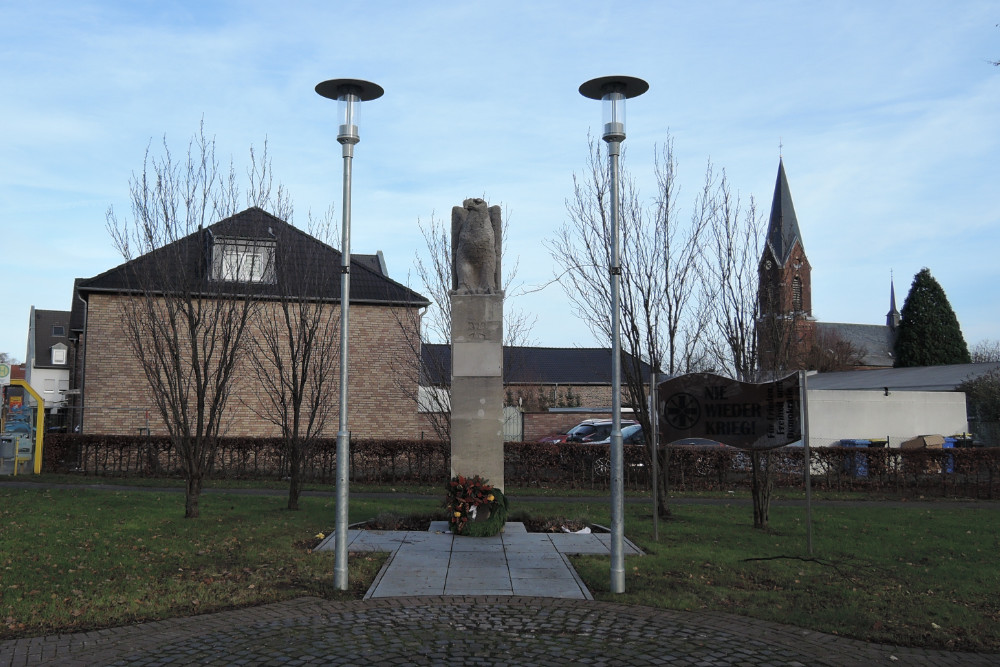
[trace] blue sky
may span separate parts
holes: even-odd
[[[392,277],[406,283],[422,244],[416,221],[450,217],[450,208],[475,195],[504,206],[511,222],[508,252],[520,257],[519,281],[528,290],[550,281],[557,270],[543,244],[563,221],[574,173],[584,170],[588,133],[600,124],[601,105],[578,95],[579,84],[593,77],[622,73],[647,79],[651,90],[628,104],[628,167],[652,198],[652,155],[670,130],[679,160],[682,205],[690,205],[709,159],[726,171],[733,186],[768,209],[781,146],[798,218],[811,264],[814,315],[822,321],[882,323],[888,307],[889,275],[894,270],[900,306],[914,274],[926,265],[946,290],[969,342],[1000,337],[1000,121],[1000,69],[987,61],[1000,59],[1000,7],[994,2],[599,2],[583,1],[433,2],[16,2],[0,1],[0,215],[5,283],[0,350],[24,359],[29,307],[69,310],[73,278],[92,276],[120,263],[104,225],[107,207],[128,211],[128,182],[151,141],[155,150],[165,135],[175,154],[182,154],[202,118],[220,154],[243,168],[249,147],[268,142],[276,175],[292,194],[298,224],[340,202],[341,162],[332,102],[315,95],[316,82],[339,77],[370,79],[385,87],[385,97],[364,105],[354,164],[352,251],[384,251]],[[533,342],[548,346],[600,345],[570,311],[559,285],[519,298],[517,306],[537,316]]]

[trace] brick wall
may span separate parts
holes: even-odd
[[[350,322],[349,361],[349,428],[356,437],[419,437],[422,426],[415,407],[416,381],[413,360],[416,348],[416,318],[402,313],[408,309],[352,304]],[[125,337],[121,313],[122,296],[92,294],[89,299],[85,357],[86,373],[84,430],[88,433],[131,434],[148,426],[154,434],[166,432],[150,395],[147,380]],[[249,360],[244,360],[237,374],[222,422],[222,432],[227,435],[275,436],[280,434],[278,428],[256,413],[266,414],[266,397]],[[325,434],[332,437],[338,429],[339,353],[335,359],[328,381],[331,387],[330,408]],[[339,351],[339,307],[326,305],[332,323],[326,344]],[[258,336],[260,331],[251,326],[245,335]],[[277,304],[267,303],[262,308],[278,308]]]
[[[508,405],[516,405],[520,404],[523,409],[530,411],[544,411],[551,407],[600,407],[609,406],[611,402],[611,385],[542,385],[510,384],[505,387],[505,400]]]

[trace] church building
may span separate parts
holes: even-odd
[[[783,163],[780,159],[764,247],[759,265],[759,284],[758,347],[762,371],[816,370],[825,372],[834,371],[891,368],[893,364],[893,348],[900,315],[895,302],[894,286],[890,283],[890,308],[884,325],[875,325],[819,322],[813,317],[811,291],[811,266],[807,258]]]

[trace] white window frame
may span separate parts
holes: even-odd
[[[217,281],[226,282],[265,283],[272,284],[276,282],[274,261],[275,253],[275,242],[269,240],[222,238],[216,238],[213,247],[212,279]]]
[[[67,361],[67,350],[65,346],[60,344],[50,347],[51,359],[53,365],[66,365]]]

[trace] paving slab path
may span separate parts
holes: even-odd
[[[611,536],[607,533],[527,533],[523,523],[509,521],[500,535],[480,538],[456,536],[449,532],[447,521],[434,521],[428,531],[349,530],[347,538],[349,552],[390,552],[390,557],[366,594],[366,598],[421,596],[426,595],[527,595],[545,597],[592,599],[589,591],[568,560],[567,555],[578,554],[610,555]],[[331,535],[317,547],[315,551],[334,550],[335,535]],[[626,538],[624,546],[625,555],[637,555],[642,552]]]

